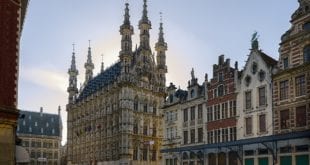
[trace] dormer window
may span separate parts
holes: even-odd
[[[252,73],[255,74],[256,74],[258,67],[257,63],[255,62],[253,62],[252,67]]]
[[[193,88],[190,93],[192,99],[195,95],[195,92]]]
[[[173,101],[173,94],[170,94],[169,98],[169,102],[172,103]]]

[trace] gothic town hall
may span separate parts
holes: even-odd
[[[147,4],[144,0],[142,15],[138,25],[139,30],[140,42],[133,51],[132,46],[132,36],[134,33],[134,29],[130,22],[129,7],[128,3],[126,3],[123,23],[120,27],[121,43],[121,48],[119,54],[119,60],[113,65],[105,69],[101,68],[101,72],[97,76],[93,76],[94,65],[92,61],[91,47],[88,48],[87,60],[84,66],[86,71],[85,76],[85,81],[80,89],[77,88],[77,79],[78,71],[75,62],[75,52],[72,53],[72,57],[71,66],[68,71],[69,77],[69,86],[67,90],[69,94],[67,107],[68,117],[68,135],[67,139],[68,151],[68,160],[69,164],[149,164],[160,164],[161,157],[160,148],[162,141],[162,115],[159,109],[164,102],[165,96],[165,87],[167,70],[165,53],[167,49],[167,44],[164,39],[162,21],[160,24],[158,40],[155,45],[155,52],[152,52],[150,44],[150,36],[151,22],[148,18]]]

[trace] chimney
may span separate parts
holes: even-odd
[[[43,107],[40,107],[40,116],[43,116]]]
[[[224,55],[220,55],[218,60],[219,60],[218,64],[221,65],[223,65],[224,61]]]
[[[61,110],[61,106],[59,104],[58,109],[58,115],[60,115]]]

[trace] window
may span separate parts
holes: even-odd
[[[143,160],[147,160],[147,149],[145,148],[142,149],[142,154]]]
[[[280,100],[283,100],[288,99],[288,93],[289,87],[288,80],[287,80],[280,82]]]
[[[188,131],[184,131],[183,134],[183,143],[186,144],[188,143]]]
[[[174,102],[173,101],[173,96],[174,95],[170,94],[169,99],[170,103]]]
[[[208,144],[212,144],[213,142],[213,131],[209,131],[208,134]]]
[[[225,86],[221,85],[219,86],[218,87],[218,96],[223,96],[224,94],[224,87]]]
[[[224,105],[224,113],[223,111],[224,115],[225,113],[224,118],[228,118],[228,102],[225,102]]]
[[[26,123],[24,119],[23,121],[23,125],[24,127]]]
[[[263,106],[266,105],[266,90],[265,86],[263,87],[261,87],[258,89],[259,93],[259,106]]]
[[[55,134],[55,129],[53,127],[52,132],[52,134]]]
[[[133,151],[133,160],[138,160],[138,149],[136,147]]]
[[[289,127],[289,110],[287,109],[288,110],[284,110],[280,111],[280,123],[281,121],[280,125],[280,128],[283,129],[288,129]]]
[[[261,133],[266,132],[266,115],[265,114],[261,114],[260,116],[259,114],[259,130]]]
[[[261,70],[260,69],[259,76],[259,81],[263,81],[264,80],[266,75],[265,71]]]
[[[134,101],[134,110],[137,111],[138,111],[138,100],[136,98]]]
[[[217,105],[214,105],[214,120],[218,120],[217,111]]]
[[[29,128],[29,132],[32,132],[32,128],[30,126]]]
[[[310,22],[306,22],[303,26],[303,29],[306,30],[310,30]]]
[[[195,95],[195,92],[193,88],[190,93],[192,99]]]
[[[203,128],[198,128],[198,140],[199,144],[201,142],[203,142]]]
[[[139,124],[135,123],[133,128],[133,132],[134,134],[138,134],[138,125]]]
[[[283,58],[283,69],[287,69],[289,66],[289,62],[288,57],[284,57],[286,58]]]
[[[146,102],[143,107],[144,112],[148,112],[148,106]]]
[[[253,62],[252,67],[252,73],[255,74],[256,74],[257,70],[258,67],[256,62]]]
[[[216,137],[218,142],[222,142],[220,141],[221,139],[221,130],[219,128],[217,131],[217,137]]]
[[[221,71],[218,75],[218,81],[221,82],[223,81],[223,73]]]
[[[307,45],[304,49],[304,62],[310,62],[310,45]]]
[[[190,139],[191,137],[190,141],[191,139],[191,143],[195,143],[195,129],[191,129],[190,134]]]
[[[232,127],[231,129],[230,127],[230,141],[232,141],[236,140],[236,135],[237,137],[236,131],[236,127]]]
[[[207,108],[207,120],[208,122],[213,120],[213,107],[211,106]]]
[[[246,91],[245,94],[245,106],[246,110],[248,110],[252,108],[251,99],[251,91]]]
[[[252,117],[247,117],[246,120],[246,124],[245,122],[246,126],[246,135],[248,135],[252,134]]]
[[[296,127],[302,127],[307,125],[307,115],[306,106],[299,106],[301,107],[296,107]]]
[[[217,140],[218,134],[217,130],[214,130],[214,142],[217,143],[218,143],[218,138]]]
[[[47,127],[49,127],[49,123],[47,121],[46,126]]]
[[[245,85],[248,86],[249,86],[251,82],[251,78],[248,74],[245,78]]]
[[[191,121],[195,120],[195,107],[193,107],[195,106],[191,107],[191,112],[190,110],[191,117]]]
[[[183,118],[184,122],[187,122],[188,120],[188,109],[184,109],[183,112]]]
[[[203,115],[202,106],[202,104],[199,104],[198,107],[198,119],[202,119]]]
[[[147,135],[148,131],[147,130],[147,126],[145,124],[143,127],[143,135]]]
[[[299,76],[295,78],[295,82],[296,96],[301,96],[306,94],[306,88],[305,75],[301,75],[303,76]]]
[[[37,122],[35,122],[35,126],[37,126]]]

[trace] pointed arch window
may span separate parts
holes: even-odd
[[[304,56],[304,61],[305,63],[310,62],[310,45],[306,45],[304,48],[303,52]]]

